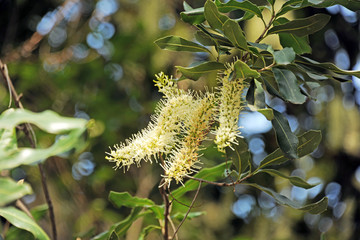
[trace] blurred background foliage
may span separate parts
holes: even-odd
[[[177,53],[160,50],[153,42],[164,35],[176,35],[189,39],[193,38],[194,29],[179,20],[179,14],[183,9],[181,0],[68,0],[64,1],[52,0],[0,0],[0,57],[8,66],[10,75],[18,92],[23,94],[22,99],[25,108],[36,112],[51,109],[65,116],[92,119],[87,149],[81,154],[67,154],[49,159],[45,164],[60,239],[83,238],[107,230],[110,225],[126,217],[130,209],[114,209],[107,199],[110,190],[151,198],[157,203],[162,203],[157,187],[162,169],[155,165],[144,164],[141,169],[131,168],[129,172],[113,171],[113,165],[104,159],[108,147],[125,140],[147,124],[157,102],[161,97],[153,86],[153,75],[161,71],[176,75],[174,65],[186,66],[194,59],[206,58],[203,54]],[[319,239],[322,233],[326,239],[360,239],[360,79],[353,78],[348,82],[322,82],[322,87],[312,93],[314,100],[309,100],[302,106],[294,106],[276,98],[269,100],[268,104],[277,110],[287,114],[292,130],[299,134],[311,128],[323,130],[323,141],[319,148],[311,155],[279,167],[284,171],[322,184],[309,190],[293,187],[276,177],[273,184],[279,192],[301,202],[327,195],[329,199],[329,209],[321,217],[278,206],[268,195],[240,186],[229,188],[206,187],[200,194],[195,210],[208,212],[203,217],[186,221],[180,232],[180,239]],[[360,32],[359,12],[353,12],[343,7],[336,6],[326,9],[303,9],[288,17],[301,17],[323,12],[332,15],[331,22],[321,31],[310,37],[313,54],[312,58],[321,62],[330,61],[345,69],[360,70],[359,36]],[[241,116],[240,123],[256,164],[276,147],[270,123],[263,117],[249,111]],[[35,194],[23,198],[30,208],[44,204],[38,169],[34,167],[20,167],[8,173],[16,180],[25,178],[34,188]],[[201,88],[204,84],[213,86],[215,77],[209,80],[183,81],[180,85],[184,88]],[[4,111],[10,102],[8,92],[3,82],[0,86],[0,112]],[[259,24],[253,19],[243,27],[249,39],[256,38]],[[205,165],[219,161],[220,154],[210,148],[203,156]],[[139,219],[128,232],[127,240],[135,239],[143,224]],[[54,139],[39,131],[37,135],[40,146],[49,146]],[[194,8],[202,6],[205,1],[191,0],[189,4]],[[46,215],[39,223],[50,233]],[[276,38],[267,41],[276,47],[280,46]],[[154,233],[149,235],[149,239],[160,239],[160,234]],[[265,176],[263,181],[273,181]]]

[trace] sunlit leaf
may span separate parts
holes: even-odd
[[[266,119],[270,121],[274,119],[274,115],[273,110],[274,109],[268,108],[264,109],[258,109],[257,111],[262,114],[266,117]]]
[[[278,85],[280,94],[283,96],[286,101],[289,101],[295,104],[301,104],[305,102],[306,98],[300,91],[299,84],[298,86],[296,75],[291,71],[286,69],[276,68],[272,68],[272,72],[274,73],[274,76]]]
[[[303,188],[308,189],[313,187],[317,185],[308,184],[306,181],[299,177],[295,176],[288,176],[279,171],[278,171],[274,169],[262,169],[258,171],[261,172],[259,173],[263,172],[267,173],[273,176],[278,176],[289,180],[292,185]]]
[[[284,49],[277,51],[275,51],[273,55],[274,55],[275,62],[280,65],[286,65],[292,63],[295,59],[296,54],[295,53],[293,49],[294,48],[285,47]]]
[[[254,14],[260,18],[262,18],[262,14],[261,11],[258,6],[248,1],[244,1],[240,2],[235,0],[230,0],[230,1],[218,5],[218,10],[221,12],[225,13],[230,12],[236,10],[242,10],[252,14]]]
[[[32,192],[31,186],[27,183],[18,184],[18,183],[11,179],[10,178],[0,177],[0,207],[4,206],[9,203],[18,199],[19,199],[28,194],[31,194]]]
[[[200,8],[189,10],[185,10],[185,12],[181,12],[180,15],[182,20],[187,23],[194,25],[200,24],[205,21],[204,10],[203,6],[202,8]]]
[[[206,73],[209,73],[215,71],[221,70],[225,70],[226,69],[224,65],[224,64],[217,62],[205,62],[193,67],[186,67],[176,66],[176,67],[183,75],[184,76],[190,79],[196,80]]]
[[[13,207],[7,207],[5,208],[0,208],[0,215],[13,225],[17,227],[18,228],[23,229],[27,231],[32,233],[36,239],[41,240],[50,240],[50,239],[43,229],[31,218],[23,212]]]
[[[251,69],[247,64],[240,60],[239,60],[234,63],[235,76],[237,78],[243,79],[250,78],[255,78],[260,77],[260,73],[259,73],[255,70]]]
[[[202,211],[200,212],[191,212],[187,215],[187,219],[192,219],[206,214],[206,212]],[[178,213],[176,213],[170,217],[172,217],[172,218],[180,221],[185,217],[186,213],[176,212]]]
[[[315,15],[305,18],[293,20],[284,24],[281,24],[273,27],[268,31],[268,35],[272,34],[285,33],[294,34],[301,37],[304,36],[314,33],[320,30],[327,24],[331,17],[325,14],[315,14]]]
[[[231,41],[233,45],[241,49],[247,50],[248,48],[246,39],[242,30],[237,22],[233,20],[229,19],[224,23],[223,27],[223,31],[225,36]]]
[[[6,129],[0,129],[0,152],[3,151],[10,151],[17,148],[17,142],[15,128],[10,128]],[[1,153],[0,155],[1,157]]]
[[[162,49],[176,51],[201,52],[209,52],[209,50],[203,46],[200,45],[177,36],[166,36],[155,41],[155,45],[156,44]]]
[[[284,115],[275,110],[273,110],[274,115],[274,119],[272,121],[273,126],[275,130],[276,136],[277,141],[280,148],[288,158],[297,158],[297,149],[299,141],[298,140],[297,136],[292,132],[290,127],[288,121]]]
[[[293,201],[289,199],[285,196],[280,194],[269,188],[253,183],[244,183],[247,185],[252,186],[268,194],[273,197],[276,202],[282,205],[285,205],[291,207],[295,209],[302,210],[308,212],[312,214],[319,214],[323,212],[327,209],[328,199],[329,198],[325,197],[319,201],[315,203],[309,204],[304,206],[302,205],[298,202]]]

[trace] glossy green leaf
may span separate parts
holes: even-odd
[[[354,71],[342,70],[332,63],[327,63],[329,62],[324,63],[320,63],[307,57],[297,56],[295,62],[295,63],[302,64],[310,68],[320,69],[332,72],[340,75],[355,76],[359,78],[360,78],[360,71]]]
[[[289,199],[285,196],[280,194],[269,188],[261,186],[257,184],[253,183],[244,183],[247,185],[252,186],[268,194],[273,197],[276,202],[282,205],[285,205],[291,207],[295,209],[302,210],[308,212],[312,214],[319,214],[323,212],[327,209],[328,199],[329,198],[325,197],[319,201],[315,203],[309,204],[304,206],[302,205],[298,202],[293,201]]]
[[[183,7],[185,11],[190,11],[194,9],[185,1],[183,1]]]
[[[274,115],[274,119],[272,121],[273,126],[276,134],[276,138],[280,149],[284,152],[285,156],[289,157],[290,158],[297,158],[297,149],[299,141],[298,140],[297,136],[292,132],[290,127],[288,121],[284,115],[279,112],[275,110],[273,110]]]
[[[294,48],[285,47],[284,49],[277,51],[275,51],[273,55],[274,55],[275,62],[279,65],[286,65],[292,63],[295,59],[296,54],[293,49]]]
[[[329,7],[331,6],[338,5],[338,4],[343,6],[349,9],[350,10],[354,11],[358,11],[360,8],[360,2],[357,0],[322,0],[324,1],[320,1],[320,3],[315,5],[314,7],[321,8]]]
[[[72,130],[81,129],[85,129],[86,124],[86,120],[82,119],[63,117],[54,112],[49,110],[39,113],[35,113],[25,109],[9,109],[0,114],[0,129],[13,129],[18,125],[22,123],[29,123],[34,124],[41,129],[49,133],[58,134]]]
[[[255,78],[260,77],[260,73],[259,73],[255,70],[251,69],[247,64],[240,60],[237,60],[234,65],[235,77],[241,79],[251,78]]]
[[[330,16],[323,14],[316,14],[314,15],[306,18],[298,19],[282,24],[273,27],[268,31],[268,35],[272,34],[285,33],[294,34],[301,37],[304,36],[314,33],[320,30],[327,24],[330,19]]]
[[[209,52],[209,50],[203,46],[200,45],[177,36],[166,36],[155,41],[155,45],[156,44],[162,49],[174,51],[179,51],[198,52]]]
[[[41,240],[50,240],[50,239],[43,229],[31,218],[23,212],[13,207],[7,207],[5,208],[0,208],[0,215],[8,221],[13,225],[18,228],[23,229],[27,231],[32,233],[36,239]]]
[[[235,149],[226,148],[226,151],[227,159],[232,162],[240,176],[241,173],[245,172],[245,171],[249,165],[251,159],[251,155],[248,148],[248,144],[246,143],[245,139],[241,138],[237,138],[238,143],[239,144],[231,146]]]
[[[205,62],[193,67],[186,67],[176,66],[176,67],[185,77],[190,79],[197,80],[203,75],[207,73],[214,72],[212,71],[224,70],[226,69],[224,65],[224,64],[217,62]]]
[[[284,97],[284,99],[295,104],[301,104],[305,102],[306,98],[307,97],[302,94],[301,94],[299,86],[297,82],[297,79],[294,73],[289,70],[285,69],[276,68],[272,68],[272,72],[274,73],[274,76],[278,84],[280,94]]]
[[[307,36],[300,37],[294,34],[284,33],[279,33],[279,37],[281,45],[285,48],[286,47],[291,47],[298,54],[312,53],[311,52],[312,50],[309,44]],[[290,21],[285,18],[278,18],[274,23],[275,26],[280,24],[284,24]]]
[[[34,113],[27,110],[19,109],[16,110],[10,109],[0,114],[0,128],[9,129],[13,131],[14,127],[22,123],[30,123],[34,124],[46,132],[58,134],[62,133],[63,134],[58,136],[54,144],[49,147],[44,149],[22,148],[11,149],[6,151],[3,149],[0,153],[0,170],[9,169],[14,168],[23,164],[28,165],[43,161],[49,157],[57,155],[66,152],[79,146],[84,143],[80,138],[86,129],[87,120],[82,119],[78,119],[58,116],[59,115],[51,111],[46,111],[39,113]]]
[[[200,212],[190,212],[187,217],[187,219],[192,219],[206,214],[206,212],[202,211]],[[175,219],[180,221],[185,217],[186,213],[177,212],[177,213],[171,216],[171,218]]]
[[[161,230],[161,227],[156,225],[149,225],[145,227],[144,227],[141,232],[139,237],[138,240],[144,240],[145,238],[151,231],[156,230]]]
[[[189,10],[184,11],[186,12],[181,12],[180,14],[181,18],[183,21],[192,25],[195,25],[203,23],[205,20],[204,11],[204,7],[200,8]]]
[[[321,131],[311,130],[298,137],[299,141],[299,144],[297,152],[298,152],[298,156],[301,157],[309,154],[313,152],[317,148],[321,141],[322,137]]]
[[[112,202],[114,206],[118,207],[122,207],[123,206],[131,208],[136,207],[149,207],[155,205],[155,204],[152,200],[145,198],[134,197],[132,196],[127,192],[118,192],[110,191],[109,198],[110,202]]]
[[[264,109],[258,109],[257,111],[262,114],[266,117],[266,119],[270,121],[274,119],[274,115],[273,110],[274,109],[268,108]]]
[[[26,195],[32,193],[32,191],[31,186],[27,183],[18,184],[18,183],[11,179],[10,178],[0,177],[0,207],[4,206],[9,203],[21,198]]]
[[[216,45],[216,40],[212,38],[212,37],[205,33],[201,31],[197,31],[194,35],[197,41],[203,45],[206,46],[216,46],[217,44]]]
[[[297,153],[299,158],[311,153],[316,149],[321,141],[321,132],[319,131],[311,130],[307,132],[306,132],[298,137],[299,142],[297,150]],[[288,158],[284,156],[284,154],[279,148],[277,149],[262,160],[258,168],[258,169],[263,168],[267,166],[278,165],[283,163],[289,160]]]
[[[9,128],[7,129],[0,129],[0,151],[10,151],[17,148],[17,141],[15,128]],[[0,155],[1,157],[1,152]]]
[[[131,208],[140,207],[148,208],[149,209],[155,214],[156,218],[161,219],[163,218],[163,211],[162,207],[156,205],[152,200],[145,198],[134,197],[132,196],[127,192],[120,192],[122,193],[111,191],[109,195],[109,199],[111,203],[112,202],[114,206],[118,207],[122,207],[123,206]]]
[[[228,164],[227,163],[223,163],[211,168],[205,168],[201,170],[196,174],[195,173],[194,177],[204,179],[210,181],[216,181],[225,178],[224,174]],[[184,195],[186,193],[190,191],[196,190],[198,188],[199,182],[194,180],[189,180],[185,182],[184,186],[181,186],[172,192],[172,196],[177,199]],[[202,187],[206,185],[206,183],[202,183]]]
[[[277,12],[276,17],[278,17],[285,14],[290,11],[297,10],[301,9],[302,8],[310,6],[314,6],[314,3],[312,3],[306,0],[307,1],[301,0],[289,0],[282,5],[281,9]],[[319,0],[320,2],[324,0]]]
[[[248,12],[246,13],[254,14],[260,18],[262,18],[262,14],[260,8],[256,5],[248,1],[244,1],[240,2],[235,0],[231,0],[226,3],[220,4],[218,6],[218,10],[221,12],[225,13],[230,12],[236,10],[240,10]]]
[[[225,36],[231,41],[233,45],[241,49],[247,50],[248,48],[246,39],[242,30],[237,22],[231,19],[229,19],[224,23],[223,27],[223,31]]]
[[[214,29],[222,30],[223,28],[224,23],[229,19],[228,17],[224,15],[219,12],[215,3],[210,0],[207,0],[204,6],[204,12],[205,18],[211,27]]]
[[[308,184],[306,181],[299,177],[295,176],[288,176],[277,170],[273,169],[263,169],[259,170],[259,173],[263,172],[269,174],[273,176],[278,176],[289,180],[292,185],[303,188],[308,189],[313,187],[317,185]]]

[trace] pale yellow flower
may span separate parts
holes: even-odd
[[[195,172],[200,168],[199,156],[198,152],[201,144],[210,130],[211,123],[213,118],[214,108],[214,94],[208,93],[194,101],[191,107],[192,111],[182,126],[182,130],[184,137],[181,142],[180,146],[173,150],[169,158],[162,167],[163,167],[165,171],[164,180],[165,178],[164,184],[170,185],[171,181],[174,180],[178,183],[182,183],[184,177],[188,176]]]
[[[217,98],[219,103],[217,120],[219,124],[218,128],[214,132],[215,136],[215,142],[217,145],[219,151],[224,152],[226,147],[231,147],[232,144],[237,144],[236,138],[240,136],[241,133],[238,124],[239,116],[240,112],[243,107],[242,95],[245,87],[244,79],[231,79],[231,75],[234,69],[232,64],[229,64],[227,69],[218,77],[219,85]]]
[[[151,117],[152,121],[147,127],[137,134],[134,135],[129,139],[120,145],[115,145],[113,150],[112,148],[106,157],[107,160],[116,163],[116,168],[128,168],[135,163],[139,166],[141,160],[152,162],[152,158],[156,159],[159,154],[169,154],[176,145],[178,140],[177,136],[181,131],[181,123],[187,115],[188,116],[191,110],[188,106],[193,101],[193,97],[190,92],[180,91],[175,91],[168,96],[168,99],[164,99],[160,101],[154,115]],[[169,88],[166,90],[170,92],[172,87],[167,87],[165,83],[161,89]]]

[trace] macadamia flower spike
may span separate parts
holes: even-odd
[[[172,151],[169,160],[166,161],[163,167],[165,171],[164,180],[165,178],[164,184],[170,185],[171,181],[174,180],[178,183],[182,184],[183,178],[193,173],[198,171],[199,167],[198,151],[202,142],[206,137],[210,129],[211,123],[213,119],[215,96],[211,93],[207,93],[203,96],[202,96],[191,104],[191,113],[189,114],[182,127],[182,133],[184,137],[181,142],[181,145]]]
[[[108,160],[116,163],[116,168],[121,168],[123,167],[127,169],[133,164],[140,165],[141,160],[152,162],[152,158],[156,158],[159,154],[169,154],[175,147],[178,142],[177,136],[181,131],[181,123],[184,119],[184,118],[190,114],[191,108],[189,108],[193,100],[191,93],[187,93],[184,91],[180,91],[178,95],[170,94],[168,99],[164,99],[160,101],[157,107],[155,115],[152,116],[152,122],[144,129],[120,145],[115,145],[106,158]],[[168,88],[165,85],[162,89]]]
[[[161,73],[155,75],[156,79],[155,81],[154,79],[155,85],[159,88],[159,92],[163,93],[165,98],[170,98],[176,95],[179,95],[185,93],[185,91],[177,88],[177,83],[170,77],[166,75],[162,72],[159,72]]]
[[[218,80],[220,84],[218,88],[217,98],[219,103],[217,120],[219,124],[218,128],[214,132],[215,136],[215,142],[217,145],[219,151],[224,152],[226,147],[231,147],[232,144],[237,144],[236,136],[239,137],[241,133],[239,129],[238,123],[240,111],[242,110],[242,102],[241,98],[245,87],[244,79],[231,79],[231,76],[234,70],[233,64],[229,64],[224,72],[218,76]]]

